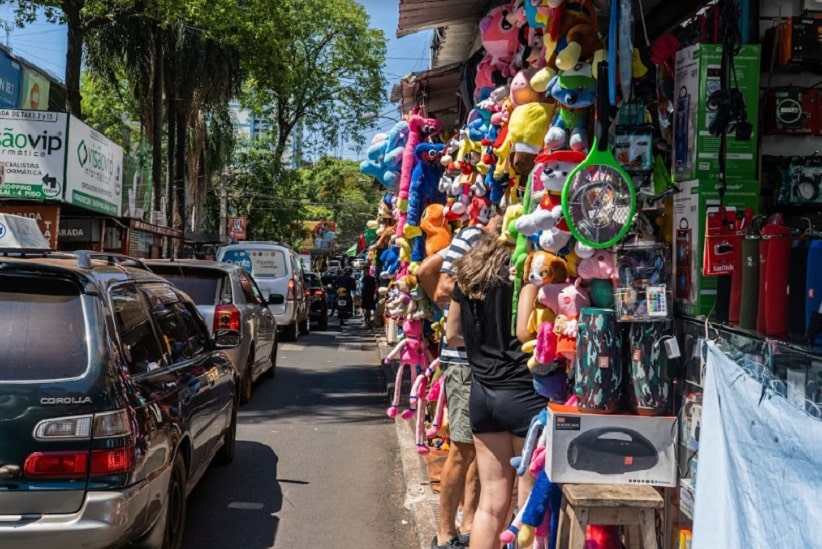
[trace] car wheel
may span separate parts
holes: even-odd
[[[291,324],[285,326],[283,332],[283,337],[285,341],[296,342],[298,338],[298,323],[296,320]]]
[[[306,316],[305,320],[302,322],[300,324],[299,330],[301,335],[309,335],[310,333],[310,317]]]
[[[166,505],[166,522],[162,549],[178,549],[182,547],[187,505],[185,488],[186,480],[186,469],[182,454],[178,453],[175,458],[170,477]]]
[[[237,419],[237,410],[238,406],[235,401],[232,411],[230,424],[224,435],[224,440],[223,444],[216,454],[213,460],[213,465],[222,466],[230,464],[234,459],[236,443]]]
[[[241,378],[240,399],[243,404],[249,402],[251,398],[253,387],[253,378],[254,358],[253,351],[250,351],[245,371]]]
[[[264,376],[271,378],[275,377],[276,372],[277,362],[278,343],[276,341],[273,346],[271,354],[270,359],[271,366],[265,371]]]

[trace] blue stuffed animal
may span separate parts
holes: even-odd
[[[558,106],[551,126],[545,138],[545,145],[552,150],[564,149],[567,143],[569,148],[575,151],[586,152],[588,148],[588,139],[587,130],[589,109],[595,103],[596,87],[596,81],[593,76],[591,65],[586,63],[579,63],[571,69],[560,72],[553,77],[549,83],[547,91],[556,101]],[[570,140],[568,135],[570,131]]]
[[[408,124],[404,120],[395,124],[386,134],[376,134],[366,152],[366,159],[360,163],[360,170],[364,175],[374,178],[389,190],[393,192],[397,192],[401,167],[402,155],[408,136]]]
[[[439,185],[444,169],[440,161],[445,144],[421,143],[416,146],[414,152],[417,160],[411,175],[406,222],[403,230],[405,238],[415,238],[421,236],[422,232],[419,226],[423,211],[429,204],[436,203],[445,204],[446,195],[440,191]]]

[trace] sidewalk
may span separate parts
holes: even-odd
[[[439,501],[438,484],[440,471],[446,455],[444,451],[432,448],[430,453],[424,457],[417,454],[413,422],[404,420],[397,416],[395,423],[406,486],[404,505],[414,516],[420,549],[429,549],[431,541],[437,530],[439,517]],[[389,403],[393,396],[397,365],[385,364],[384,359],[392,348],[385,336],[384,330],[376,330],[380,364],[386,381],[386,393]],[[407,386],[402,394],[407,395],[408,391]]]

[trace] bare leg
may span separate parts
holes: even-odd
[[[463,497],[463,489],[470,466],[475,462],[475,453],[474,444],[452,441],[440,478],[440,510],[439,527],[437,535],[437,545],[444,545],[458,534],[455,522],[460,501]]]
[[[471,549],[498,549],[500,545],[499,536],[510,521],[510,505],[515,479],[515,470],[510,464],[510,459],[520,453],[523,439],[506,432],[482,433],[474,435],[481,492],[471,531]],[[519,439],[519,451],[516,447],[515,439]]]
[[[465,483],[462,501],[462,521],[459,529],[463,533],[470,533],[473,526],[474,518],[480,495],[480,484],[476,459],[474,459],[468,467],[465,479]]]

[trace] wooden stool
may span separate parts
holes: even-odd
[[[641,531],[641,535],[631,535],[629,548],[638,547],[637,540],[642,539],[643,549],[657,549],[655,521],[655,510],[663,507],[663,498],[653,487],[644,485],[635,486],[627,485],[564,484],[562,488],[563,495],[558,530],[558,549],[584,549],[586,528],[588,524],[601,525],[629,525],[629,533],[638,534],[637,530]]]

